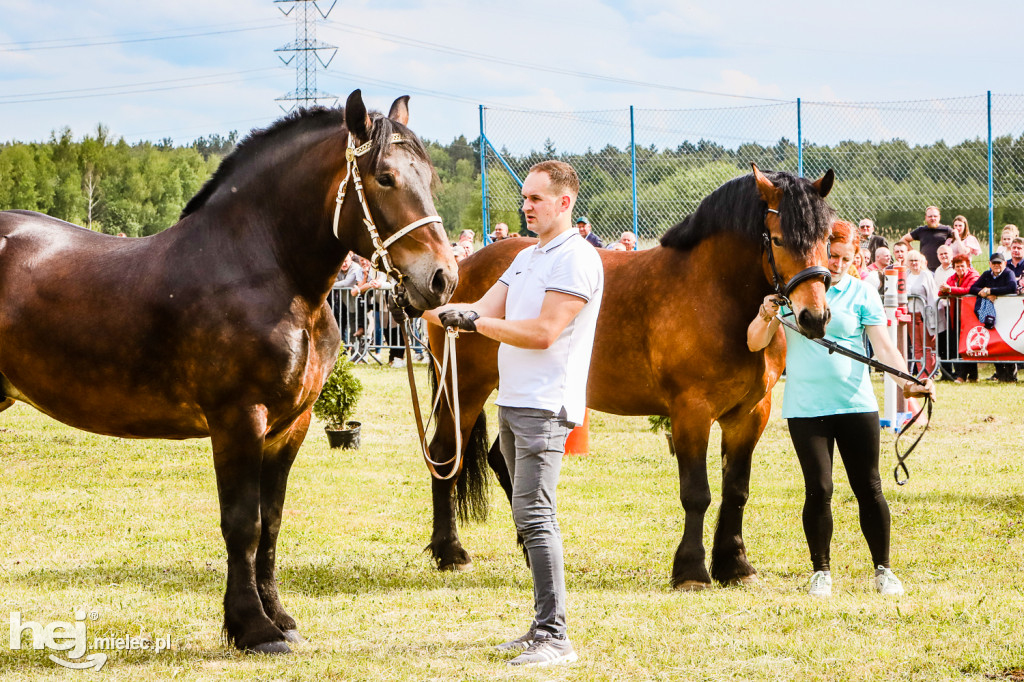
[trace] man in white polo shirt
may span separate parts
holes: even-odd
[[[597,251],[572,226],[571,215],[579,190],[579,179],[571,165],[554,160],[533,165],[522,187],[523,210],[529,229],[537,234],[540,242],[521,251],[498,281],[477,303],[452,305],[423,315],[428,321],[482,334],[499,341],[499,444],[513,481],[513,517],[529,558],[534,585],[535,617],[527,633],[496,648],[503,651],[524,651],[509,663],[515,666],[549,665],[574,662],[578,658],[566,633],[566,599],[561,538],[556,516],[556,487],[568,431],[583,421],[590,359],[603,288],[603,268]]]

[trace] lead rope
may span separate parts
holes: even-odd
[[[445,338],[441,364],[423,341],[413,333],[411,322],[407,316],[403,322],[404,342],[406,353],[406,366],[412,396],[413,410],[416,422],[421,452],[428,469],[435,479],[443,481],[452,479],[460,473],[462,461],[462,446],[461,417],[459,400],[457,360],[454,340],[458,338],[458,330],[448,327],[445,331]],[[433,364],[429,371],[439,370],[438,392],[425,423],[424,421],[415,382],[410,338],[416,338],[424,347]],[[455,456],[443,462],[436,462],[430,457],[426,437],[427,430],[438,411],[442,395],[452,413],[455,432]],[[450,393],[445,380],[450,359],[452,386]],[[436,468],[451,465],[451,471],[446,475],[439,474]]]
[[[903,426],[897,435],[894,446],[897,463],[893,471],[895,482],[902,487],[909,481],[910,475],[905,462],[917,446],[927,431],[931,421],[933,405],[931,395],[926,395],[922,406]],[[885,372],[914,382],[920,385],[926,385],[919,378],[852,351],[834,342],[823,339],[808,339],[827,348],[830,354],[835,352]],[[899,448],[899,442],[908,429],[916,422],[926,409],[927,415],[923,429],[905,453],[901,454]],[[797,332],[802,334],[796,325],[784,319],[779,313],[777,317],[781,324]],[[905,477],[900,477],[901,468]]]

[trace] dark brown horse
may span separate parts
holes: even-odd
[[[0,212],[0,379],[2,410],[18,399],[71,426],[102,434],[143,438],[211,438],[228,564],[224,628],[229,641],[245,651],[288,652],[287,640],[297,639],[296,624],[279,601],[275,572],[275,550],[289,470],[310,424],[311,407],[337,357],[341,335],[325,301],[348,250],[370,256],[374,248],[357,194],[350,182],[336,231],[333,226],[336,194],[352,158],[363,176],[367,206],[383,238],[436,212],[430,195],[434,172],[422,143],[407,127],[407,97],[395,101],[388,118],[367,112],[357,90],[342,110],[316,109],[293,114],[246,139],[186,207],[178,224],[159,234],[139,239],[115,239],[34,212]],[[448,301],[458,276],[445,231],[431,220],[390,245],[390,262],[402,272],[409,303],[424,310]],[[352,135],[352,147],[365,145],[358,156],[345,152]]]
[[[775,289],[768,248],[783,280],[802,279],[789,294],[802,332],[821,338],[829,317],[822,275],[834,213],[824,200],[835,177],[831,171],[815,183],[781,172],[760,173],[755,166],[753,174],[729,181],[706,198],[694,213],[664,234],[659,247],[634,253],[600,251],[605,270],[605,285],[589,374],[586,404],[595,410],[624,415],[661,415],[670,416],[685,519],[683,536],[675,555],[671,582],[680,589],[699,589],[710,585],[712,577],[723,583],[751,581],[756,572],[746,558],[741,519],[748,494],[752,453],[770,414],[771,391],[784,366],[785,340],[779,333],[763,352],[749,352],[745,332],[765,296]],[[433,479],[434,526],[429,547],[440,569],[467,567],[471,559],[459,542],[455,517],[480,516],[487,508],[481,485],[486,481],[485,457],[510,496],[510,483],[504,461],[495,447],[488,458],[482,407],[498,382],[497,343],[477,334],[462,333],[457,339],[461,416],[466,455],[458,483]],[[532,241],[520,239],[497,242],[460,263],[460,283],[451,301],[475,301],[496,281],[519,251]],[[705,513],[711,501],[705,461],[710,429],[716,420],[722,428],[723,494],[708,575],[702,538]],[[449,461],[455,443],[452,417],[442,412],[429,452],[435,462]],[[431,347],[439,348],[443,331],[431,325]]]

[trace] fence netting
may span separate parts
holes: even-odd
[[[635,148],[636,222],[640,239],[651,242],[697,207],[700,200],[725,181],[749,172],[751,161],[763,168],[798,173],[801,157],[798,140],[802,141],[803,175],[814,179],[832,167],[838,177],[829,201],[845,219],[873,218],[882,233],[894,237],[921,223],[926,206],[939,205],[946,225],[959,213],[968,217],[974,234],[985,243],[988,223],[988,97],[982,96],[899,102],[848,103],[820,102],[784,103],[715,109],[551,112],[485,108],[484,134],[491,146],[485,147],[488,221],[518,225],[519,187],[512,174],[521,179],[533,163],[553,157],[574,164],[582,183],[576,214],[588,216],[596,232],[607,241],[634,227],[633,144]],[[991,115],[995,223],[997,234],[1003,222],[1024,222],[1024,95],[993,95]]]

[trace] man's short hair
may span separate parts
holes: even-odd
[[[951,263],[954,265],[961,262],[965,263],[969,266],[971,265],[971,261],[970,257],[966,254],[959,254],[952,259]]]
[[[1011,246],[1015,244],[1020,244],[1024,245],[1024,238],[1018,236],[1013,239],[1011,243]]]
[[[573,166],[561,161],[550,160],[536,163],[529,169],[529,173],[542,172],[548,175],[553,189],[559,193],[567,192],[574,197],[578,196],[580,185],[579,178]]]

